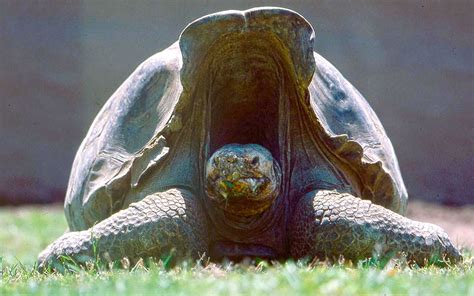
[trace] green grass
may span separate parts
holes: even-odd
[[[296,295],[300,294],[345,295],[474,295],[474,276],[473,253],[465,251],[465,262],[459,266],[442,269],[434,267],[422,268],[409,268],[403,262],[394,260],[382,268],[378,262],[368,261],[355,267],[345,264],[330,266],[324,263],[308,264],[300,262],[288,262],[270,266],[264,262],[256,266],[236,265],[221,265],[198,263],[187,263],[169,269],[159,263],[137,264],[131,271],[118,268],[110,270],[103,268],[82,270],[76,273],[58,274],[39,274],[34,269],[34,262],[39,251],[55,238],[62,234],[67,227],[60,207],[50,210],[35,208],[12,209],[8,208],[0,209],[0,254],[1,258],[0,295],[30,294],[51,295],[115,295],[120,294],[143,295],[231,295],[239,294],[252,295],[270,294],[275,295]]]

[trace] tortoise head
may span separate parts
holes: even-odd
[[[273,202],[280,192],[281,178],[281,171],[278,163],[267,149],[257,144],[228,144],[214,152],[207,162],[206,167],[206,184],[205,188],[208,197],[227,212],[235,215],[244,216],[250,216],[258,214],[266,210]]]

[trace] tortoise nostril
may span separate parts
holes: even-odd
[[[251,164],[255,166],[259,164],[259,157],[257,156],[255,156],[252,160]]]

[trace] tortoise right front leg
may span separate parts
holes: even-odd
[[[306,257],[337,258],[341,255],[348,259],[355,260],[372,257],[373,255],[384,256],[400,252],[404,252],[409,260],[413,260],[423,266],[427,260],[432,260],[436,263],[444,263],[440,259],[445,258],[453,262],[462,260],[460,253],[453,245],[444,231],[436,225],[411,220],[372,202],[358,198],[346,193],[341,193],[334,191],[315,191],[307,194],[301,198],[297,206],[290,229],[291,255],[296,258]]]
[[[164,256],[174,251],[174,257],[181,259],[189,257],[197,258],[208,251],[207,221],[202,208],[197,199],[191,192],[181,189],[171,189],[165,192],[156,193],[148,196],[139,202],[133,203],[126,209],[122,210],[87,230],[66,233],[51,244],[39,255],[38,263],[40,269],[50,266],[56,269],[63,270],[61,259],[65,256],[71,258],[79,264],[83,264],[98,257],[105,260],[119,260],[124,257],[133,258],[157,257]]]

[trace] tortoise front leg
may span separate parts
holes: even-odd
[[[191,192],[180,189],[171,189],[167,191],[150,195],[138,202],[132,204],[126,209],[122,210],[85,231],[70,232],[63,235],[47,247],[38,257],[39,268],[43,269],[48,266],[60,270],[64,268],[61,263],[65,255],[80,264],[83,264],[98,257],[107,261],[121,260],[124,256],[130,258],[159,257],[173,252],[174,256],[181,259],[188,257],[196,258],[206,252],[208,248],[207,222],[202,208],[196,198]]]
[[[314,257],[335,259],[341,255],[354,261],[375,256],[384,256],[404,252],[409,260],[413,260],[422,266],[427,262],[443,262],[436,260],[444,258],[454,262],[462,260],[460,253],[453,245],[444,231],[436,225],[414,221],[400,215],[380,206],[345,193],[339,193],[335,191],[313,191],[303,196],[298,204],[292,220],[290,231],[291,253],[293,258]]]

